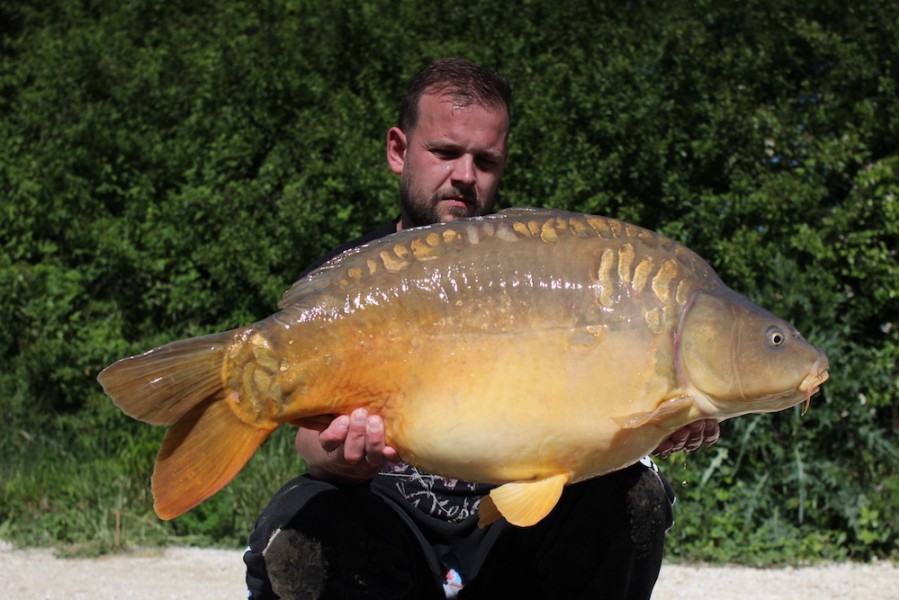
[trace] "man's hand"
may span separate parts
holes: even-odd
[[[362,483],[371,479],[381,468],[385,462],[396,462],[398,457],[395,449],[386,445],[383,422],[380,416],[374,415],[369,416],[366,410],[359,408],[348,416],[344,415],[334,419],[328,427],[321,432],[300,427],[296,437],[296,450],[307,463],[309,475],[314,478],[336,483]]]
[[[692,423],[676,431],[666,440],[657,447],[653,454],[660,458],[666,458],[677,452],[683,451],[690,452],[713,443],[719,439],[720,429],[718,422],[713,419],[704,419]]]

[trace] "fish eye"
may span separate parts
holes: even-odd
[[[778,347],[783,345],[786,341],[787,337],[779,327],[773,326],[769,327],[766,333],[766,337],[769,344],[774,347]]]

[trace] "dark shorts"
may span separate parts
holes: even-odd
[[[256,600],[275,598],[328,598],[443,599],[456,588],[445,579],[460,576],[464,586],[458,596],[462,600],[482,598],[567,598],[648,599],[659,573],[666,530],[671,526],[673,491],[654,469],[639,463],[621,471],[566,487],[559,503],[547,517],[532,527],[520,528],[501,521],[479,530],[476,515],[455,524],[437,519],[408,504],[390,483],[377,476],[369,486],[339,487],[301,475],[277,492],[256,522],[245,557],[250,597]]]

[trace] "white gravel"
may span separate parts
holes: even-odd
[[[8,543],[0,541],[0,597],[34,600],[109,599],[245,599],[244,572],[240,551],[214,549],[170,548],[163,551],[141,550],[93,559],[60,559],[47,549],[14,550]],[[654,595],[654,600],[698,599],[727,600],[789,600],[793,599],[838,600],[899,600],[899,567],[886,561],[872,564],[839,563],[812,567],[756,569],[737,567],[664,565]]]

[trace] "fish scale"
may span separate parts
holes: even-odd
[[[403,231],[342,254],[290,287],[279,304],[280,312],[238,330],[177,342],[114,363],[99,375],[105,390],[126,414],[169,427],[153,476],[154,505],[160,517],[172,519],[224,487],[274,429],[287,423],[323,428],[335,417],[361,407],[384,418],[386,440],[406,461],[426,471],[452,478],[498,485],[482,502],[481,524],[503,517],[517,526],[535,524],[553,508],[564,485],[623,468],[640,459],[673,432],[694,420],[780,410],[807,400],[827,378],[827,357],[800,337],[793,327],[727,288],[704,260],[674,241],[636,226],[596,215],[517,208],[493,215]]]

